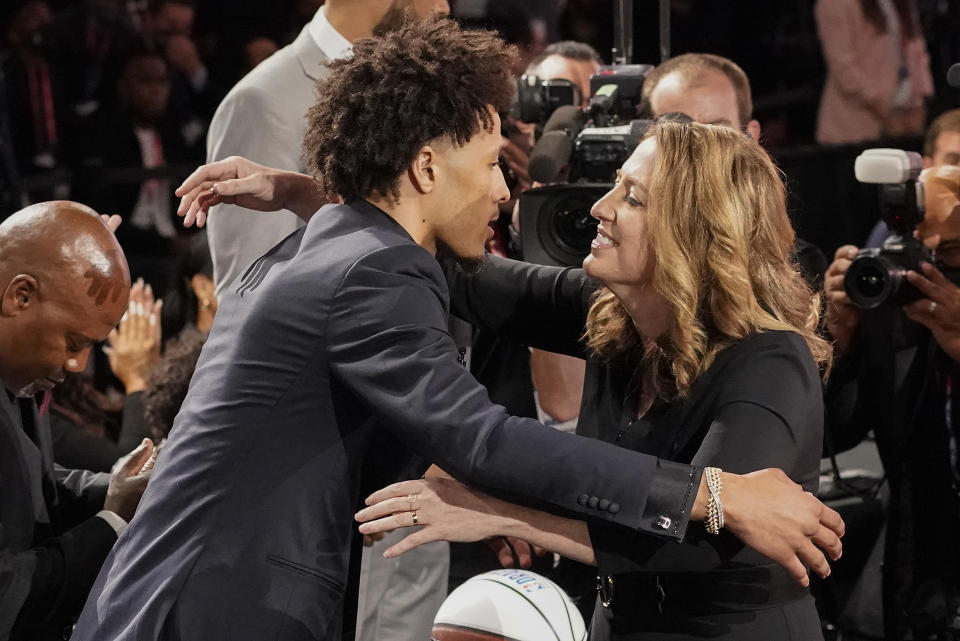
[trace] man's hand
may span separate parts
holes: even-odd
[[[825,277],[824,287],[827,300],[826,315],[826,327],[836,342],[838,353],[843,354],[849,348],[861,319],[862,311],[853,304],[846,292],[844,286],[845,275],[851,263],[858,256],[858,249],[851,245],[841,246],[836,252],[833,263],[829,267]]]
[[[960,289],[946,278],[937,268],[928,263],[922,263],[923,275],[911,270],[907,272],[907,280],[926,296],[925,297],[902,307],[908,318],[928,328],[939,345],[954,361],[960,362]]]
[[[809,579],[805,565],[822,577],[829,576],[830,568],[822,548],[833,561],[839,559],[843,549],[840,540],[846,527],[837,512],[825,506],[811,494],[789,479],[780,469],[767,469],[745,475],[723,474],[722,501],[726,528],[750,547],[785,567],[801,585],[808,586]],[[703,505],[694,509],[702,515]],[[704,491],[702,486],[698,504]]]
[[[195,223],[200,227],[204,226],[210,207],[222,203],[230,203],[249,209],[266,212],[288,209],[306,221],[326,202],[311,177],[299,173],[272,169],[237,156],[231,157],[202,166],[192,173],[176,191],[175,195],[182,198],[177,214],[184,218],[183,225],[188,227]]]
[[[152,442],[148,439],[144,439],[140,445],[128,455],[120,459],[114,466],[103,508],[115,513],[128,522],[133,518],[137,507],[151,475],[154,450]]]
[[[104,347],[112,371],[123,383],[127,394],[144,390],[150,373],[160,358],[161,331],[160,322],[161,300],[154,301],[151,287],[140,279],[131,287],[128,308],[118,327],[111,331],[107,338],[108,346]]]

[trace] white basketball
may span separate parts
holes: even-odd
[[[434,632],[460,630],[484,633],[518,641],[584,641],[588,638],[586,628],[580,613],[563,590],[550,580],[530,571],[515,569],[501,569],[474,576],[451,593],[442,604],[434,620]],[[434,634],[435,638],[452,638],[448,635]]]

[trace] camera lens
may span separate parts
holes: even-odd
[[[860,256],[851,263],[844,280],[844,287],[852,302],[860,307],[867,309],[879,306],[888,298],[896,287],[896,279],[890,265],[880,257],[874,256]]]
[[[540,218],[541,227],[539,234],[545,250],[556,260],[563,264],[579,265],[589,252],[591,243],[596,235],[598,221],[590,215],[590,211],[597,198],[591,189],[585,193],[566,193],[563,197],[550,201],[547,206],[547,215]]]
[[[862,270],[858,273],[855,281],[857,290],[864,296],[870,298],[874,298],[882,293],[885,285],[886,274],[874,268],[874,265]]]

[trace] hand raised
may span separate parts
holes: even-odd
[[[267,212],[287,209],[307,220],[324,202],[312,178],[298,173],[273,169],[237,156],[232,156],[225,159],[201,166],[188,177],[174,194],[182,199],[176,214],[184,218],[183,224],[188,227],[196,223],[199,228],[205,224],[210,207],[222,203],[230,203],[249,209]]]
[[[151,285],[145,285],[140,278],[131,288],[127,312],[123,316],[118,327],[111,331],[107,339],[108,345],[103,349],[108,357],[111,369],[124,385],[127,394],[144,390],[150,373],[160,358],[161,332],[160,322],[161,300],[154,300]]]

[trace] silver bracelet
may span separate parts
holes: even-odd
[[[711,534],[719,534],[719,530],[724,527],[724,519],[722,503],[720,496],[722,491],[722,469],[714,467],[705,467],[704,471],[710,496],[707,503],[707,513],[705,525],[707,532]]]

